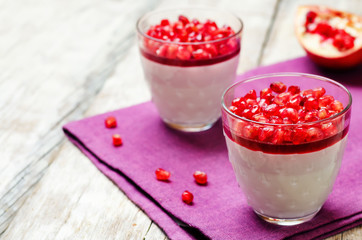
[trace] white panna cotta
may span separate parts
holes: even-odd
[[[186,126],[195,126],[205,124],[210,124],[216,121],[221,116],[220,107],[220,100],[223,92],[234,80],[236,76],[236,70],[238,65],[239,53],[232,57],[223,61],[205,65],[185,66],[177,66],[160,63],[149,59],[142,55],[141,58],[146,79],[149,85],[152,95],[152,100],[156,106],[162,119],[166,122]]]
[[[285,154],[281,154],[265,153],[261,151],[251,150],[235,142],[225,134],[229,157],[231,163],[235,172],[237,180],[247,199],[249,205],[258,213],[270,217],[284,219],[308,216],[319,211],[331,191],[340,167],[346,143],[347,135],[341,140],[332,145],[318,151],[301,153]]]

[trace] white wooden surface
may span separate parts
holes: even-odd
[[[316,3],[328,5],[362,15],[362,0],[341,1],[271,0],[240,1],[226,0],[191,0],[187,1],[165,0],[79,0],[75,1],[69,0],[0,0],[0,155],[0,239],[167,239],[163,232],[116,187],[92,165],[90,161],[66,140],[60,126],[69,121],[136,104],[151,99],[144,80],[135,39],[135,23],[138,17],[148,11],[161,8],[198,5],[218,7],[230,10],[242,18],[245,24],[242,55],[238,71],[240,73],[260,65],[264,65],[304,55],[294,35],[293,21],[296,8],[299,4]],[[362,227],[358,227],[328,239],[362,239]]]

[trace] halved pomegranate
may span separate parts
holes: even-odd
[[[308,6],[301,6],[298,8],[296,22],[296,33],[299,41],[309,57],[317,64],[324,67],[336,69],[344,69],[356,66],[362,62],[362,17],[352,14],[329,8],[325,6],[310,5]]]

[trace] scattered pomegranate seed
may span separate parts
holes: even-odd
[[[116,146],[121,146],[123,144],[121,136],[118,134],[114,134],[112,137],[113,141],[113,145]]]
[[[195,171],[193,174],[194,177],[196,182],[199,184],[204,185],[207,183],[207,174],[205,172],[199,171]]]
[[[190,205],[192,202],[194,197],[192,193],[186,190],[186,192],[185,190],[182,194],[182,201],[185,202],[185,203]]]
[[[108,128],[113,128],[117,127],[117,122],[115,117],[111,116],[110,116],[106,118],[105,121],[105,126]]]
[[[287,87],[286,85],[280,82],[274,82],[270,84],[270,86],[271,90],[277,93],[282,93],[286,91]]]
[[[161,168],[157,168],[155,172],[157,180],[163,181],[167,181],[170,177],[171,174],[169,174],[171,173]]]

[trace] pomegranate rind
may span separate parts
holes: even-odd
[[[306,52],[308,57],[317,64],[323,67],[334,69],[346,69],[354,67],[362,63],[362,17],[353,14],[333,9],[325,6],[311,5],[301,6],[298,8],[296,20],[295,24],[296,34],[299,42]],[[330,43],[326,42],[324,45],[330,44],[331,54],[327,50],[323,50],[323,44],[312,46],[311,41],[311,35],[318,35],[305,32],[305,24],[306,15],[309,11],[313,11],[317,13],[317,18],[328,19],[341,19],[341,23],[343,23],[347,26],[349,33],[355,37],[355,46],[349,50],[343,51],[339,51]]]

